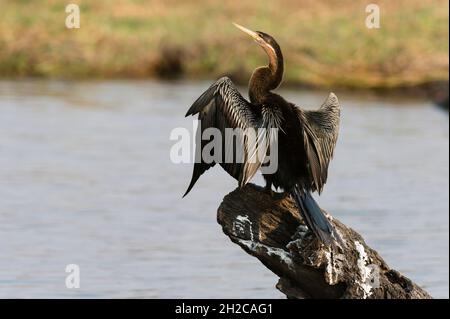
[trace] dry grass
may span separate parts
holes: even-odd
[[[231,21],[269,33],[277,39],[283,49],[286,61],[286,79],[288,83],[318,86],[335,86],[355,88],[386,88],[418,85],[432,81],[448,79],[448,25],[449,9],[447,0],[421,0],[371,1],[381,6],[381,29],[369,29],[365,27],[365,6],[369,1],[345,0],[341,1],[293,0],[249,2],[240,1],[148,0],[105,0],[77,1],[81,8],[81,28],[72,30],[65,29],[65,6],[68,2],[59,0],[39,1],[22,0],[16,1],[3,0],[0,4],[2,13],[0,21],[0,76],[91,77],[161,77],[184,76],[191,78],[214,78],[228,73],[241,82],[246,81],[254,67],[265,62],[265,55],[251,40],[232,26]]]

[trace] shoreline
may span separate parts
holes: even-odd
[[[236,84],[245,85],[254,69],[268,62],[262,50],[232,25],[233,21],[253,29],[267,32],[276,39],[282,50],[285,63],[284,87],[364,91],[386,94],[397,91],[401,94],[427,95],[429,90],[434,91],[435,82],[448,82],[449,62],[448,28],[449,14],[448,1],[425,2],[417,0],[380,1],[382,16],[380,29],[370,29],[364,23],[366,17],[365,2],[345,0],[338,6],[323,1],[285,0],[278,2],[244,2],[236,3],[205,0],[201,2],[151,1],[146,2],[123,0],[112,6],[107,0],[85,1],[80,5],[81,26],[77,29],[68,29],[65,25],[65,4],[55,0],[43,5],[30,1],[7,1],[3,7],[5,17],[0,23],[0,78],[24,78],[31,77],[65,79],[110,79],[121,78],[166,80],[175,79],[192,80],[215,79],[227,74]]]
[[[449,79],[442,79],[444,80],[431,81],[409,86],[404,85],[400,86],[382,87],[354,87],[338,85],[328,86],[320,86],[309,83],[305,83],[292,81],[283,81],[281,85],[277,90],[296,90],[316,92],[325,91],[337,91],[344,94],[393,98],[405,98],[429,100],[435,103],[439,103],[443,99],[448,98],[449,92]],[[222,76],[228,76],[237,85],[242,88],[246,88],[248,83],[249,75],[247,81],[242,80],[244,77],[237,78],[232,75],[227,75],[226,73],[215,78],[211,77],[195,77],[179,76],[173,77],[141,76],[108,76],[96,75],[88,77],[76,76],[67,77],[51,76],[0,76],[0,81],[20,81],[24,80],[29,81],[37,80],[60,81],[70,82],[73,81],[89,82],[106,81],[152,81],[165,84],[178,83],[192,83],[199,82],[212,83]]]

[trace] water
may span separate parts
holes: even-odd
[[[0,297],[100,297],[151,298],[190,297],[283,298],[274,286],[278,278],[228,240],[216,222],[216,210],[223,196],[235,188],[236,183],[218,167],[207,172],[186,199],[180,199],[190,178],[192,166],[187,164],[176,165],[169,161],[169,151],[174,142],[169,140],[170,131],[177,126],[192,128],[192,120],[182,117],[191,103],[210,83],[192,83],[164,84],[142,81],[68,82],[30,81],[0,81]],[[368,244],[377,250],[390,265],[424,287],[435,297],[448,297],[449,259],[449,197],[449,116],[423,101],[384,100],[343,95],[337,92],[343,106],[341,132],[328,183],[318,203],[339,219],[363,234]],[[327,94],[283,91],[288,100],[317,107]],[[81,289],[65,288],[65,266],[72,263],[79,264],[81,272]]]

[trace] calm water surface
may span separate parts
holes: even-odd
[[[230,241],[216,222],[216,210],[223,196],[235,188],[236,183],[219,168],[210,171],[202,177],[188,197],[181,199],[190,177],[192,166],[188,164],[172,164],[169,159],[169,151],[174,142],[169,139],[171,130],[176,127],[192,128],[192,120],[183,117],[191,103],[210,83],[161,84],[143,81],[76,82],[38,81],[0,81],[0,297],[101,297],[149,298],[192,297],[283,298],[274,286],[278,278]],[[342,127],[334,161],[331,165],[329,181],[318,203],[339,219],[363,234],[368,243],[379,252],[390,265],[424,287],[435,297],[448,297],[449,293],[449,120],[447,114],[422,101],[383,100],[342,95],[337,92],[342,105]],[[326,93],[282,91],[288,99],[302,105],[317,107],[326,98]],[[65,289],[65,265],[76,263],[81,267],[81,289]]]

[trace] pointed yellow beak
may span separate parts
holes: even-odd
[[[254,39],[257,40],[259,39],[259,35],[257,33],[242,26],[233,22],[233,25],[245,33],[249,35]]]

